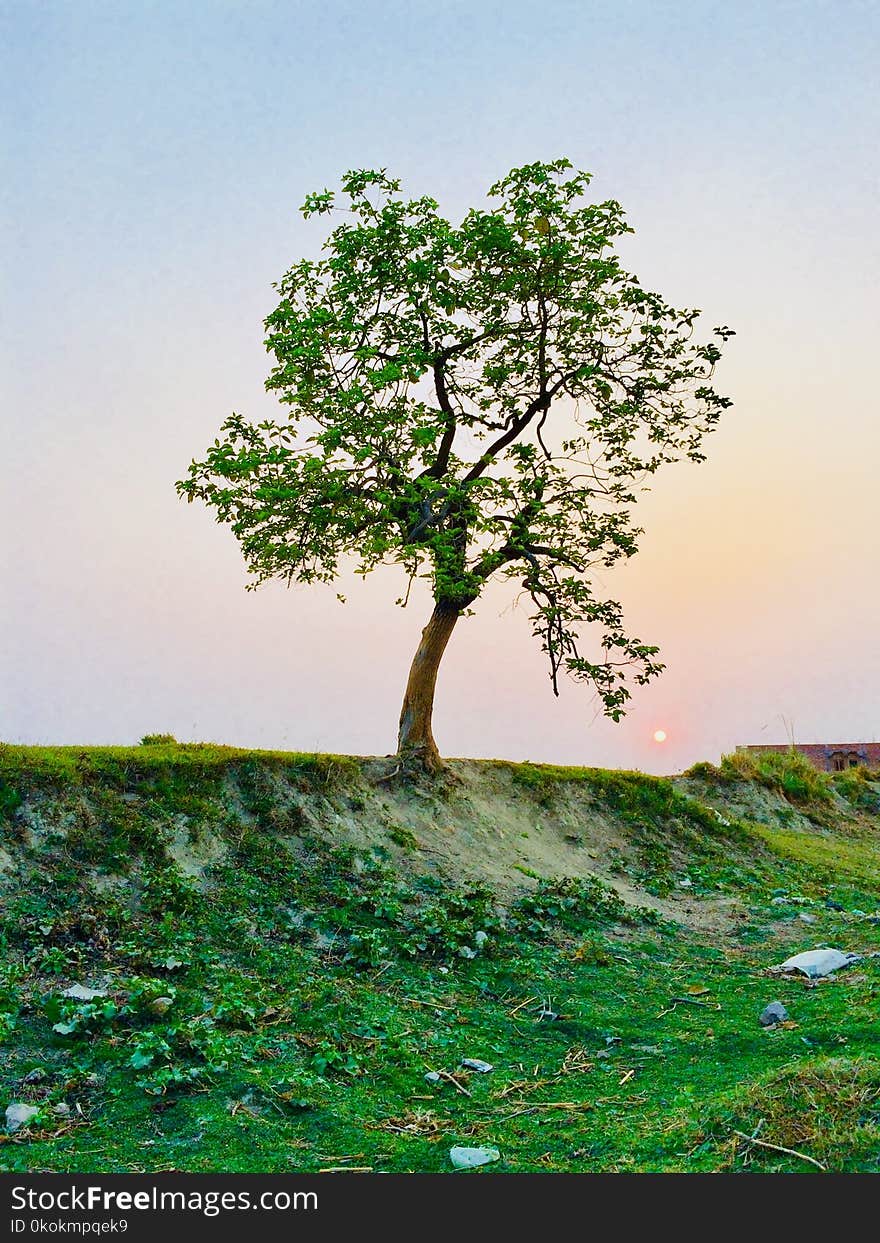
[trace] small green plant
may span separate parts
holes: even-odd
[[[128,982],[127,1006],[132,1013],[144,1018],[162,1016],[173,1004],[177,995],[177,988],[164,979],[135,976]]]
[[[148,734],[142,737],[139,745],[147,747],[154,746],[175,746],[179,745],[176,739],[172,734],[166,733],[157,733],[155,734]]]
[[[699,761],[690,767],[684,774],[685,778],[716,782],[722,779],[724,775],[719,767],[708,761]]]
[[[355,934],[350,937],[346,960],[352,963],[356,968],[377,968],[393,957],[392,951],[378,930],[374,930],[361,934]]]
[[[418,849],[418,841],[414,833],[404,826],[396,825],[389,830],[388,836],[394,843],[403,848],[409,850],[414,850]]]
[[[228,1037],[216,1030],[210,1016],[201,1015],[182,1023],[168,1025],[159,1029],[140,1030],[131,1035],[128,1047],[130,1051],[126,1064],[132,1070],[150,1072],[137,1079],[137,1086],[151,1095],[163,1095],[171,1088],[181,1089],[202,1083],[226,1072],[235,1056],[235,1047]]]
[[[556,927],[575,932],[593,922],[625,921],[631,918],[630,910],[613,888],[595,877],[577,879],[567,878],[540,881],[534,892],[522,898],[516,905],[513,916],[514,921],[526,931],[543,936],[550,934]]]
[[[11,821],[15,813],[23,803],[23,797],[18,789],[0,780],[0,821],[4,820]]]
[[[35,967],[41,974],[61,976],[67,973],[71,967],[79,961],[81,952],[79,946],[67,946],[51,945],[45,948],[37,950],[34,955],[32,960]]]
[[[200,1073],[211,1075],[221,1074],[229,1069],[239,1047],[235,1037],[217,1030],[210,1016],[199,1016],[186,1023],[171,1029],[176,1048],[183,1055],[196,1060],[200,1067]]]
[[[173,1055],[171,1046],[165,1038],[155,1031],[144,1031],[134,1036],[132,1040],[132,1051],[128,1063],[134,1070],[142,1070],[153,1065],[157,1061],[163,1062],[170,1061]]]
[[[581,940],[572,953],[572,959],[581,964],[589,966],[610,967],[614,965],[614,957],[608,945],[601,937],[594,935],[588,935]]]
[[[284,1109],[295,1112],[311,1109],[314,1103],[314,1097],[327,1089],[326,1083],[322,1076],[316,1073],[297,1067],[280,1078],[275,1079],[267,1085],[267,1093],[272,1101],[281,1105]]]
[[[214,1022],[228,1028],[250,1028],[255,1024],[258,1013],[263,1009],[252,981],[231,977],[215,985],[211,992],[209,1013]]]
[[[403,922],[401,947],[405,955],[413,957],[424,955],[442,960],[457,957],[474,958],[488,947],[490,933],[501,929],[501,921],[495,907],[494,895],[486,888],[478,886],[465,891],[449,891],[414,908]]]
[[[52,1023],[52,1030],[61,1036],[90,1036],[107,1031],[130,1013],[127,1006],[118,1004],[110,998],[80,1003],[61,1001],[53,997],[46,1005],[47,1016],[51,1019],[57,1015],[57,1019]]]
[[[199,1068],[171,1063],[156,1068],[150,1074],[141,1076],[136,1080],[137,1086],[149,1095],[158,1096],[164,1095],[172,1088],[185,1088],[199,1085],[203,1080],[203,1073]]]
[[[316,1044],[312,1051],[311,1064],[318,1074],[325,1078],[328,1073],[338,1072],[356,1076],[361,1069],[358,1061],[348,1049],[334,1044],[326,1040],[322,1040]]]
[[[16,973],[13,968],[0,969],[0,1043],[8,1040],[17,1023],[20,1001],[20,996],[16,981]]]

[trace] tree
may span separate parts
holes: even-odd
[[[255,585],[271,578],[303,583],[334,580],[344,558],[355,558],[361,574],[390,561],[432,584],[434,607],[412,663],[399,722],[398,754],[432,769],[441,763],[430,726],[438,667],[458,619],[472,608],[491,577],[519,580],[532,603],[532,627],[548,659],[555,694],[561,671],[592,685],[607,716],[620,720],[628,700],[627,671],[641,684],[661,671],[656,648],[626,634],[619,603],[596,596],[589,569],[633,556],[641,530],[631,524],[636,491],[662,464],[684,457],[700,462],[702,439],[730,403],[710,385],[729,328],[718,328],[706,343],[693,339],[698,310],[676,310],[622,269],[613,244],[630,230],[617,201],[587,202],[590,176],[559,160],[515,169],[489,189],[490,209],[471,209],[458,227],[442,217],[433,198],[404,199],[399,182],[381,171],[353,171],[343,176],[344,220],[330,234],[318,260],[301,259],[275,287],[281,299],[265,324],[273,366],[265,386],[286,406],[283,417],[253,425],[235,413],[223,424],[222,435],[177,486],[180,494],[205,501],[237,536]],[[306,197],[305,218],[337,211],[337,195],[326,191]],[[583,638],[598,627],[593,648]]]

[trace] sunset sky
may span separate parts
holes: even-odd
[[[494,588],[455,633],[440,678],[434,730],[443,753],[674,771],[747,742],[876,740],[880,735],[880,425],[876,403],[880,11],[875,3],[540,0],[360,0],[356,2],[2,2],[3,230],[0,738],[8,742],[130,743],[149,731],[258,747],[382,754],[392,750],[408,664],[430,607],[423,595],[396,609],[400,580],[393,571],[331,587],[248,591],[236,541],[203,507],[179,502],[173,486],[233,409],[256,420],[273,414],[261,320],[275,306],[271,285],[298,255],[317,251],[327,222],[299,217],[305,193],[335,184],[346,168],[383,166],[457,219],[511,166],[562,155],[595,174],[595,195],[620,199],[637,234],[625,244],[625,263],[673,303],[704,308],[706,329],[723,322],[737,329],[715,378],[736,403],[707,445],[708,463],[667,467],[640,504],[641,554],[602,582],[624,602],[631,632],[661,647],[667,673],[634,696],[623,724],[604,721],[586,689],[569,682],[554,700],[542,655],[508,587]]]

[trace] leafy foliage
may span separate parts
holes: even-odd
[[[331,190],[309,195],[302,210],[306,218],[342,210],[346,218],[329,235],[320,258],[296,262],[277,285],[279,304],[266,321],[266,346],[275,361],[266,384],[286,408],[285,417],[254,425],[236,413],[225,421],[220,436],[177,486],[182,495],[205,501],[237,537],[254,580],[333,581],[344,558],[355,557],[361,574],[389,561],[430,580],[436,604],[457,614],[471,608],[493,575],[519,583],[531,600],[533,630],[549,660],[554,691],[561,671],[592,684],[609,716],[620,718],[627,700],[626,669],[641,683],[660,672],[656,648],[626,634],[619,603],[597,596],[590,572],[634,555],[640,532],[630,516],[638,489],[660,466],[683,457],[702,460],[702,441],[730,402],[712,388],[712,374],[731,329],[721,326],[707,342],[694,338],[699,311],[676,309],[623,269],[613,247],[630,229],[617,201],[588,202],[589,175],[563,159],[516,168],[489,189],[490,209],[473,208],[458,225],[442,217],[433,198],[405,199],[399,182],[384,171],[351,171],[342,178],[343,208]],[[598,645],[584,648],[582,631],[597,626]]]
[[[515,925],[523,931],[547,935],[555,926],[571,931],[580,931],[596,922],[649,923],[659,922],[656,912],[647,908],[629,908],[612,887],[595,877],[583,878],[562,878],[540,881],[535,891],[517,902],[514,918]]]

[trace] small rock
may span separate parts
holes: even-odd
[[[435,1071],[429,1071],[424,1076],[425,1081],[433,1084],[441,1081],[441,1076],[439,1072]]]
[[[173,998],[169,996],[159,996],[150,1003],[148,1008],[154,1014],[160,1017],[167,1013],[173,1002]]]
[[[500,1153],[497,1148],[467,1147],[454,1146],[450,1151],[450,1158],[453,1165],[456,1169],[470,1169],[500,1161]]]
[[[788,904],[788,899],[784,897],[779,896],[771,899],[770,905],[775,906],[783,906]]]
[[[831,899],[827,899],[825,903],[826,908],[834,911],[841,912],[845,909],[840,903]]]
[[[480,1059],[470,1058],[466,1058],[461,1061],[460,1065],[480,1073],[489,1073],[494,1070],[494,1066]]]
[[[475,950],[468,946],[462,946],[460,951],[461,957],[468,959],[475,959],[477,955]]]
[[[7,1132],[11,1134],[25,1127],[37,1117],[40,1111],[37,1106],[15,1102],[8,1106],[5,1112],[6,1128]]]
[[[22,1084],[31,1084],[43,1081],[46,1077],[46,1072],[42,1069],[38,1067],[28,1072],[22,1079]]]
[[[483,930],[479,930],[475,933],[474,940],[475,944],[478,948],[482,948],[486,944],[489,939],[489,934]]]
[[[759,1017],[759,1022],[762,1026],[767,1027],[775,1026],[788,1020],[789,1017],[788,1012],[782,1003],[778,1001],[773,1001],[764,1008]]]
[[[860,960],[862,956],[852,953],[845,953],[833,948],[821,948],[800,953],[791,957],[773,970],[780,972],[800,972],[811,979],[825,977],[840,969]]]
[[[68,998],[85,1001],[89,1001],[101,997],[107,996],[107,989],[94,989],[80,984],[76,984],[63,991],[62,995]]]
[[[684,889],[688,889],[693,887],[693,881],[688,877],[684,877],[677,882],[677,887]]]
[[[62,1100],[52,1107],[51,1113],[59,1117],[65,1117],[71,1114],[71,1109],[68,1103]]]
[[[817,922],[816,917],[805,912],[799,912],[798,919],[806,924],[811,925],[815,924]]]

